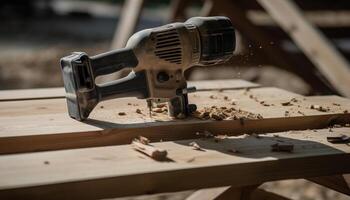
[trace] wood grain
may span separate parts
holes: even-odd
[[[88,147],[130,143],[132,139],[140,135],[146,136],[153,141],[183,139],[196,137],[195,132],[205,130],[233,135],[256,132],[272,132],[296,129],[326,128],[330,123],[350,123],[350,114],[344,114],[344,110],[349,110],[350,106],[349,100],[335,96],[313,97],[306,97],[279,89],[273,88],[253,88],[247,91],[243,89],[218,91],[202,91],[190,95],[190,102],[196,103],[199,108],[207,107],[211,105],[232,107],[261,115],[264,119],[254,120],[233,120],[215,121],[190,118],[183,120],[172,120],[165,114],[157,114],[150,119],[147,111],[146,102],[135,98],[127,98],[103,102],[92,112],[90,119],[83,123],[73,120],[67,115],[65,99],[32,100],[0,102],[0,154],[62,149]],[[321,112],[309,108],[314,104],[330,107],[328,112]],[[294,98],[298,101],[289,106],[281,106],[285,102]],[[126,112],[127,116],[119,116],[117,112]],[[137,108],[142,110],[142,114],[135,113]],[[261,101],[271,105],[267,106],[262,105]],[[236,105],[229,105],[233,99]],[[176,135],[169,130],[177,130]],[[288,110],[288,116],[285,115]],[[211,98],[213,94],[215,98]]]
[[[312,131],[292,131],[263,135],[259,138],[247,135],[223,138],[218,143],[213,139],[196,139],[167,142],[152,143],[155,147],[168,150],[168,162],[158,162],[133,150],[131,145],[126,145],[33,153],[10,155],[4,155],[0,157],[0,199],[57,199],[92,199],[175,191],[232,185],[234,187],[238,187],[258,184],[262,182],[281,179],[302,178],[348,173],[350,172],[350,147],[345,144],[331,144],[327,142],[326,137],[331,135],[340,134],[350,135],[350,128],[334,128],[332,132],[327,129]],[[277,142],[294,144],[295,148],[294,153],[286,153],[272,152],[270,146]],[[205,151],[194,151],[188,144],[194,141],[199,144]],[[230,148],[236,148],[241,153],[229,153]]]

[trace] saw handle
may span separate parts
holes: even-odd
[[[137,66],[138,65],[138,61],[135,55],[131,49],[123,48],[125,49],[119,49],[111,51],[94,56],[90,57],[91,66],[95,78],[99,76],[104,75],[110,74],[118,71],[124,68],[133,68]]]

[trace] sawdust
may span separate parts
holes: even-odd
[[[311,109],[317,110],[321,112],[328,112],[330,109],[328,107],[320,106],[322,105],[318,105],[314,104],[316,105],[311,105],[310,108]]]
[[[143,114],[142,113],[141,109],[137,108],[135,112],[139,114]]]
[[[221,107],[214,106],[210,107],[205,107],[202,109],[196,111],[191,115],[199,119],[206,120],[214,120],[218,121],[225,120],[229,120],[250,119],[260,119],[264,118],[259,114],[256,114],[238,109],[231,107],[227,107],[223,106]]]
[[[121,116],[125,116],[127,114],[124,112],[119,112],[118,115]]]

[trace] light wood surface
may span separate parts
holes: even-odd
[[[42,99],[63,98],[65,97],[65,93],[64,88],[60,87],[56,87],[58,88],[48,88],[28,89],[7,90],[0,90],[0,101],[8,101],[23,100]]]
[[[218,143],[213,139],[196,139],[167,142],[152,143],[155,147],[167,150],[169,161],[163,162],[158,162],[134,150],[131,145],[126,145],[43,152],[26,154],[6,155],[0,156],[0,199],[18,198],[35,199],[39,197],[43,199],[91,199],[164,192],[170,192],[198,188],[218,187],[228,185],[236,187],[258,184],[262,182],[281,179],[302,178],[348,173],[350,172],[350,147],[345,144],[332,144],[327,142],[326,137],[333,135],[344,134],[350,136],[350,128],[341,128],[325,129],[314,131],[310,130],[302,131],[292,131],[263,135],[259,137],[245,135],[234,137],[222,138]],[[277,143],[292,143],[295,147],[293,153],[272,152],[270,145]],[[193,150],[188,144],[194,141],[205,150],[201,151]],[[240,153],[232,153],[228,150],[234,148]]]
[[[82,123],[70,118],[67,113],[65,99],[55,99],[0,102],[0,154],[72,148],[88,147],[130,143],[132,139],[140,135],[148,137],[153,141],[194,138],[196,132],[205,130],[233,135],[256,132],[271,132],[295,129],[302,129],[323,128],[328,126],[330,122],[346,123],[350,121],[350,115],[343,112],[350,108],[350,101],[336,96],[314,97],[304,97],[300,95],[275,88],[253,88],[249,90],[241,89],[218,91],[202,91],[190,95],[190,102],[197,104],[199,109],[213,105],[231,107],[261,115],[264,119],[252,120],[226,120],[222,121],[202,120],[191,118],[183,120],[172,120],[165,114],[156,113],[150,118],[145,101],[134,98],[126,98],[102,102],[91,114],[90,119]],[[314,104],[330,108],[328,112],[323,112],[309,108]],[[281,104],[294,98],[298,101],[289,106],[284,106]],[[137,108],[142,110],[142,114],[135,113]],[[126,112],[125,116],[118,115],[119,112]],[[265,106],[260,103],[261,101],[272,106]],[[174,129],[179,131],[175,134],[170,132]],[[233,99],[236,105],[230,105]],[[286,111],[289,112],[286,118]]]

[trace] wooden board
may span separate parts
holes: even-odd
[[[67,114],[65,99],[56,99],[0,102],[0,154],[61,149],[99,146],[130,143],[132,139],[140,135],[148,137],[153,141],[183,139],[196,137],[195,132],[205,130],[233,135],[245,133],[260,132],[272,132],[296,129],[326,128],[330,123],[350,123],[350,114],[344,114],[344,110],[350,110],[350,101],[336,96],[318,97],[306,97],[279,89],[273,88],[254,88],[247,91],[243,89],[218,91],[203,91],[190,95],[190,102],[196,103],[199,109],[214,105],[232,107],[261,115],[264,119],[252,120],[226,120],[222,121],[202,120],[191,118],[183,120],[171,120],[165,113],[150,117],[144,100],[139,100],[135,98],[127,98],[103,102],[92,112],[90,119],[84,122],[79,122],[70,118]],[[329,107],[330,111],[322,112],[309,108],[314,104]],[[299,101],[290,106],[282,106],[281,103],[289,101],[294,97]],[[260,103],[262,100],[272,106],[265,106]],[[143,114],[135,113],[137,108],[141,109]],[[126,112],[126,116],[119,116],[118,112]],[[174,129],[178,130],[176,134],[170,133]],[[237,105],[230,105],[233,99]],[[224,100],[226,95],[229,100]],[[287,117],[285,111],[289,112]],[[213,94],[215,98],[211,98]]]
[[[259,138],[246,135],[224,138],[218,142],[213,139],[195,139],[155,143],[151,145],[167,150],[169,160],[164,162],[158,162],[136,151],[129,145],[89,148],[35,153],[27,154],[6,155],[0,156],[0,199],[39,199],[92,199],[163,192],[170,192],[198,188],[218,187],[227,185],[238,186],[252,185],[267,181],[292,178],[303,178],[315,176],[324,176],[334,174],[350,173],[350,147],[345,144],[331,144],[326,141],[326,137],[342,134],[350,136],[350,128],[341,128],[325,129],[314,131],[292,131],[263,135]],[[270,146],[278,142],[294,144],[294,153],[272,152]],[[193,150],[188,143],[196,141],[203,149],[203,151]],[[230,149],[236,149],[241,153],[230,153]]]
[[[65,97],[65,93],[64,88],[60,87],[56,88],[48,88],[32,89],[28,89],[8,90],[0,90],[0,101],[8,101],[23,100],[42,99],[63,98]]]
[[[60,87],[55,88],[51,88],[29,89],[7,90],[0,90],[0,101],[8,101],[23,100],[44,99],[61,98],[65,98],[65,93],[64,88]],[[188,81],[188,86],[195,86],[197,89],[197,91],[215,90],[222,89],[235,89],[250,88],[254,88],[259,87],[259,84],[254,83],[239,79],[230,79],[226,80],[208,80]]]

